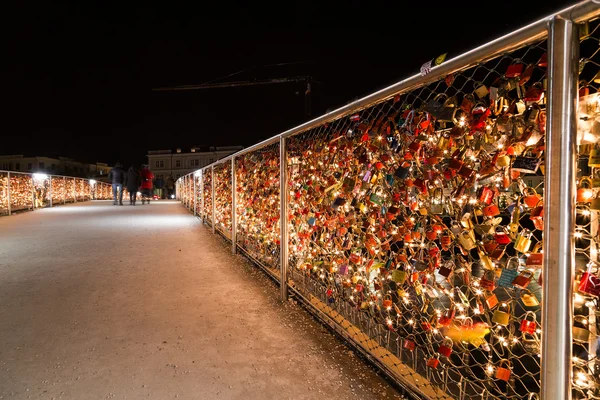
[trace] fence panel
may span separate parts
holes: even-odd
[[[221,232],[226,238],[231,239],[232,219],[232,179],[231,162],[224,162],[214,166],[215,210],[215,228]]]
[[[9,211],[9,185],[8,172],[0,171],[0,215],[8,215]]]
[[[274,271],[280,267],[280,200],[279,179],[280,175],[279,144],[277,143],[240,156],[236,158],[236,184],[237,202],[236,206],[237,222],[237,243],[243,251],[256,261]]]
[[[207,168],[203,170],[203,204],[202,217],[205,222],[211,226],[213,225],[212,216],[212,168]]]
[[[50,206],[50,195],[51,187],[50,176],[43,174],[32,174],[34,189],[34,204],[35,208],[42,208]]]
[[[14,172],[10,172],[10,193],[11,211],[13,212],[17,211],[30,210],[34,209],[33,202],[33,180],[31,174],[25,174]]]

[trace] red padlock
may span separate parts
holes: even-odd
[[[427,366],[433,368],[437,368],[439,364],[439,359],[435,358],[430,358],[427,362]]]
[[[415,350],[416,346],[415,342],[411,340],[407,339],[404,339],[403,342],[403,348],[407,350],[411,351]]]
[[[452,352],[453,343],[451,339],[446,339],[442,344],[438,349],[438,353],[446,357],[450,357],[450,356]]]
[[[502,359],[500,362],[499,366],[497,367],[495,375],[496,379],[502,380],[506,382],[509,380],[511,373],[510,369],[511,365],[510,361],[506,359]]]
[[[493,217],[494,217],[500,214],[500,212],[498,206],[494,204],[492,204],[488,206],[483,208],[482,213],[483,211],[484,216]]]
[[[527,311],[524,316],[522,322],[521,320],[520,331],[529,334],[533,334],[536,332],[537,328],[536,315],[535,313],[531,311]],[[532,315],[533,319],[534,320],[528,320],[527,317]]]

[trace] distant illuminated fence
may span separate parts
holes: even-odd
[[[51,207],[62,204],[95,200],[104,200],[112,198],[111,185],[103,182],[98,182],[92,179],[51,175],[40,173],[24,173],[0,170],[0,215],[10,215],[14,212],[33,210],[40,208]]]

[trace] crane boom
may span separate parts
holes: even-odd
[[[210,83],[195,85],[184,85],[172,87],[153,88],[152,91],[167,91],[190,90],[220,88],[233,87],[248,86],[296,82],[310,82],[311,78],[307,76],[299,76],[295,77],[278,78],[268,79],[260,79],[249,81],[238,81],[215,83]]]

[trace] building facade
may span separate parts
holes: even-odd
[[[150,168],[157,178],[161,177],[164,179],[171,175],[175,180],[181,176],[188,174],[227,156],[243,149],[243,146],[228,146],[218,147],[196,146],[185,152],[179,147],[175,151],[169,150],[153,150],[148,152],[148,163]]]
[[[60,175],[90,178],[97,178],[101,179],[107,175],[111,168],[107,163],[98,163],[92,164],[79,162],[66,157],[60,157],[56,158],[40,156],[27,157],[23,155],[4,155],[0,157],[0,170],[32,173],[37,172],[55,175]]]

